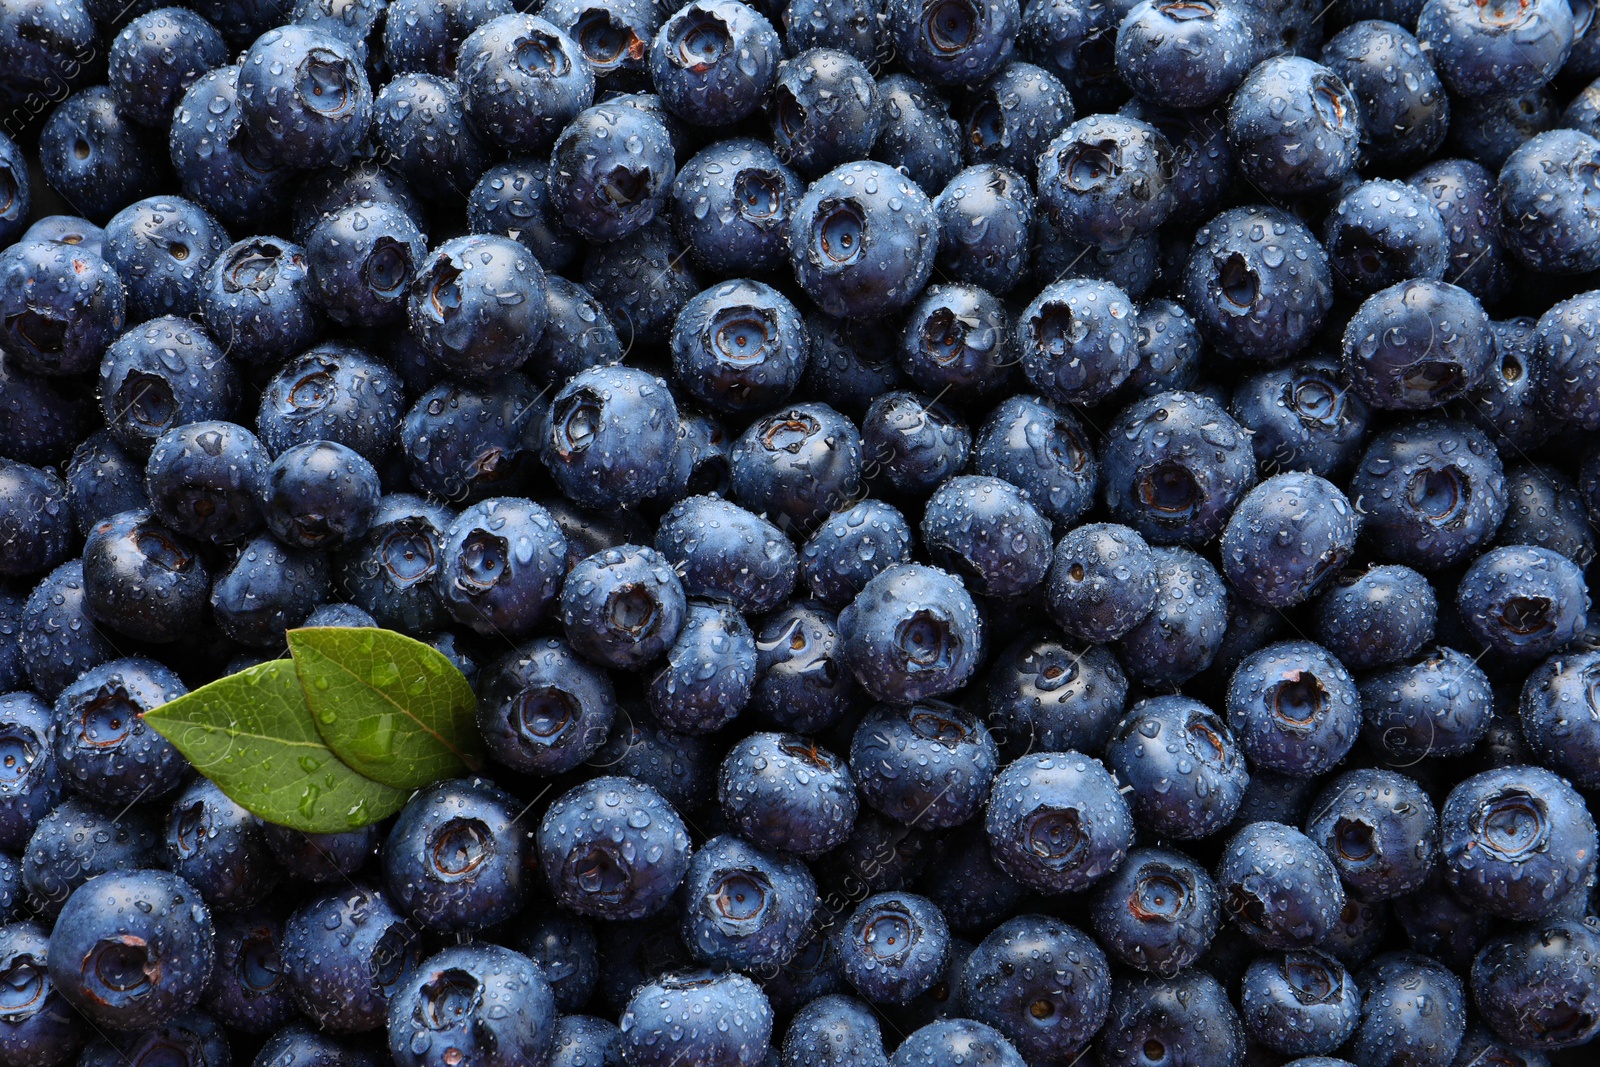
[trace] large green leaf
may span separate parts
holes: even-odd
[[[319,736],[293,664],[286,660],[274,660],[220,679],[143,714],[145,721],[182,751],[192,764],[234,801],[265,820],[314,833],[344,832],[374,822],[400,809],[410,793],[363,777],[339,760]]]
[[[300,628],[289,632],[288,643],[315,726],[327,744],[345,763],[370,779],[398,788],[415,789],[483,765],[475,718],[475,694],[464,676],[442,653],[427,644],[382,628]]]

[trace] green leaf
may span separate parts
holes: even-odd
[[[326,627],[297,629],[288,632],[288,644],[316,727],[327,744],[340,759],[366,777],[396,788],[415,789],[483,765],[475,717],[475,694],[464,676],[442,653],[427,644],[385,629]]]
[[[220,679],[143,714],[144,720],[172,743],[231,799],[265,820],[313,833],[343,832],[372,823],[402,808],[409,793],[365,778],[340,761],[319,736],[292,663],[276,659]]]

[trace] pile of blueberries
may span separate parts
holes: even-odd
[[[0,0],[0,796],[0,1067],[1541,1067],[1594,1064],[1600,1025],[1600,612],[1589,613],[1600,499],[1600,27],[1593,0],[669,0]],[[485,760],[475,776],[434,783],[381,823],[316,836],[258,819],[197,772],[140,714],[216,678],[283,656],[289,628],[379,625],[431,643],[472,681]]]

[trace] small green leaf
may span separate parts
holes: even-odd
[[[482,765],[473,690],[463,675],[442,653],[422,642],[384,629],[327,627],[290,630],[287,640],[315,726],[326,743],[345,763],[367,777],[395,788],[414,789]]]
[[[365,778],[339,760],[319,736],[293,664],[286,660],[273,660],[217,680],[143,714],[144,721],[170,741],[232,800],[265,820],[313,833],[343,832],[375,822],[402,808],[409,792]]]

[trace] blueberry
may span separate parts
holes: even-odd
[[[516,640],[529,632],[542,620],[558,596],[568,550],[567,541],[546,510],[532,501],[515,498],[493,498],[471,505],[458,514],[440,542],[441,557],[434,578],[440,602],[457,621],[483,634]]]
[[[503,656],[491,669],[480,689],[478,719],[481,736],[495,759],[518,772],[549,775],[569,771],[594,754],[605,740],[616,711],[616,700],[609,676],[581,661],[564,642],[555,638],[538,638]]]
[[[1125,862],[1099,885],[1092,900],[1089,916],[1100,947],[1120,962],[1144,972],[1169,979],[1179,974],[1206,951],[1218,929],[1221,913],[1217,887],[1201,865],[1182,853],[1156,848],[1135,848],[1128,855]]]
[[[1066,525],[1073,523],[1092,505],[1100,468],[1086,432],[1073,415],[1030,396],[1013,396],[998,405],[981,428],[972,454],[975,471],[1008,481],[1027,492],[1035,507],[1054,522]]]
[[[456,1064],[469,1057],[472,1062],[494,1067],[543,1061],[553,1042],[557,1008],[548,983],[533,960],[500,945],[454,945],[425,960],[397,986],[390,999],[388,1015],[388,1046],[395,1063],[401,1067]]]
[[[831,48],[813,48],[778,64],[767,107],[774,146],[780,160],[804,177],[815,178],[837,166],[866,156],[878,136],[882,107],[877,86],[864,63],[851,54]]]
[[[261,910],[218,916],[215,922],[215,963],[204,997],[204,1008],[228,1027],[256,1034],[276,1031],[297,1014],[280,954],[283,922]]]
[[[734,501],[751,511],[764,516],[796,540],[809,535],[827,515],[855,500],[860,495],[864,448],[861,434],[850,420],[823,403],[809,403],[778,409],[750,425],[731,450],[731,485]]]
[[[1581,567],[1586,567],[1595,557],[1595,546],[1583,497],[1571,479],[1553,467],[1523,463],[1507,471],[1507,486],[1511,504],[1494,540],[1501,546],[1530,545],[1554,551]]]
[[[65,789],[52,746],[53,723],[49,706],[30,692],[12,692],[0,695],[0,846],[11,852],[20,852],[28,843],[40,821],[55,810]]]
[[[1383,21],[1369,20],[1355,21],[1327,40],[1322,49],[1321,61],[1345,83],[1357,102],[1362,118],[1362,150],[1374,160],[1392,164],[1420,160],[1436,154],[1452,124],[1451,104],[1435,66],[1438,54],[1426,49],[1406,27],[1395,23],[1405,20]]]
[[[1488,318],[1476,298],[1463,289],[1443,282],[1417,280],[1397,284],[1368,297],[1348,323],[1343,341],[1344,365],[1356,393],[1376,407],[1394,410],[1418,410],[1437,407],[1470,391],[1483,377],[1496,355]]]
[[[758,281],[730,281],[714,286],[691,299],[677,317],[671,341],[674,374],[684,392],[707,407],[729,415],[767,411],[786,400],[798,384],[807,358],[806,338],[800,312],[777,291]]]
[[[1540,273],[1569,274],[1586,272],[1600,266],[1600,207],[1584,197],[1585,175],[1600,164],[1600,141],[1577,130],[1556,130],[1532,136],[1511,154],[1500,171],[1496,194],[1500,204],[1501,236],[1508,252],[1527,269]],[[1534,13],[1534,7],[1553,11],[1555,4],[1531,5],[1524,13]]]
[[[263,834],[261,821],[228,798],[210,781],[201,777],[176,795],[166,821],[165,841],[167,866],[197,890],[208,906],[220,912],[235,911],[260,903],[272,892],[281,873]]]
[[[134,122],[153,127],[163,127],[172,120],[172,112],[188,85],[207,71],[225,64],[228,58],[226,45],[215,27],[192,11],[173,7],[140,14],[123,27],[110,44],[107,77],[121,113]]]
[[[888,31],[901,63],[916,75],[938,86],[975,86],[1003,67],[1011,54],[1022,22],[1019,0],[941,0],[937,3],[918,4],[910,0],[887,0]]]
[[[55,988],[94,1025],[126,1030],[159,1026],[198,1003],[213,962],[213,933],[210,915],[195,889],[174,874],[152,870],[105,874],[89,881],[67,900],[51,934],[49,949],[50,979]]]
[[[970,96],[962,119],[966,157],[970,164],[994,164],[1008,173],[1033,175],[1042,150],[1074,120],[1075,108],[1066,88],[1055,74],[1031,63],[1016,61],[1008,63],[1001,71]]]
[[[796,207],[789,229],[790,259],[798,284],[826,313],[860,319],[895,311],[912,302],[930,277],[938,247],[938,225],[931,200],[915,184],[884,163],[859,161],[845,164],[814,181]]]
[[[583,263],[580,281],[604,306],[630,347],[636,342],[651,344],[667,336],[678,313],[703,286],[693,270],[693,261],[665,219],[658,217],[620,240],[588,246]]]
[[[931,1067],[944,1063],[967,1062],[995,1067],[1022,1067],[1025,1061],[1012,1044],[1000,1031],[982,1022],[965,1018],[943,1018],[923,1026],[906,1037],[890,1060],[891,1067]]]
[[[784,1038],[779,1063],[784,1067],[887,1067],[879,1019],[866,1004],[855,998],[839,994],[828,994],[811,999],[795,1013]]]
[[[1038,632],[1021,637],[998,656],[986,679],[988,721],[997,741],[1009,754],[1071,750],[1097,752],[1103,749],[1126,704],[1128,683],[1114,654],[1095,644],[1078,651],[1069,649],[1050,636]]]
[[[20,620],[19,650],[33,688],[50,702],[67,685],[88,669],[116,658],[119,654],[107,638],[100,634],[88,613],[84,593],[82,561],[72,560],[59,566],[33,588],[24,605]]]
[[[882,78],[878,85],[883,111],[879,135],[873,149],[873,158],[887,163],[912,180],[930,197],[936,196],[963,166],[962,127],[950,114],[947,101],[923,82],[903,73],[891,73]],[[804,7],[810,0],[797,0]],[[787,10],[796,10],[792,3]]]
[[[1207,107],[1224,99],[1243,81],[1256,57],[1252,11],[1248,3],[1205,3],[1194,5],[1157,0],[1132,4],[1116,33],[1117,72],[1136,94],[1160,104],[1182,108]]]
[[[9,359],[0,363],[0,453],[18,461],[38,465],[60,463],[68,457],[82,438],[89,405],[76,389],[62,389],[60,385],[70,385],[70,379],[61,383],[23,371]]]
[[[165,1024],[142,1032],[122,1033],[99,1037],[85,1048],[78,1062],[83,1067],[107,1067],[143,1059],[168,1058],[179,1067],[225,1067],[230,1061],[229,1036],[214,1018],[200,1011],[182,1013]]]
[[[123,330],[127,303],[124,286],[128,276],[93,251],[45,242],[24,242],[8,247],[0,256],[0,337],[9,358],[21,372],[51,376],[74,375],[96,368],[109,343]]]
[[[281,946],[282,961],[298,1006],[324,1030],[340,1033],[358,1033],[383,1027],[390,1000],[420,963],[422,954],[418,932],[400,916],[381,892],[352,882],[302,904],[286,921]]]
[[[40,468],[0,458],[0,575],[11,577],[31,576],[51,569],[64,562],[74,543],[74,529],[66,484],[50,468]]]
[[[0,976],[9,988],[16,990],[16,999],[8,1007],[7,1018],[0,1025],[0,1052],[14,1067],[52,1067],[70,1060],[87,1037],[62,993],[53,983],[47,968],[49,934],[33,922],[17,922],[0,927]]]
[[[994,163],[981,163],[960,172],[946,184],[933,202],[941,238],[937,266],[943,274],[967,284],[949,290],[983,306],[994,301],[978,285],[1001,295],[1015,288],[1027,272],[1035,199],[1028,182],[1021,174]],[[979,332],[962,320],[973,316],[968,309],[954,306],[944,313],[952,322],[930,317],[930,324],[937,323],[938,333],[930,335],[927,326],[922,327],[918,352],[925,349],[951,382],[986,381],[995,388],[1001,383],[996,369],[1010,362],[999,346],[1000,336],[982,348],[973,343],[991,335],[987,329]],[[955,352],[966,357],[959,363],[944,353],[946,335],[960,337],[964,345]],[[929,303],[927,296],[916,307]],[[985,357],[973,365],[975,356]]]
[[[1571,52],[1574,26],[1570,7],[1537,0],[1510,12],[1491,12],[1460,0],[1429,0],[1421,9],[1416,26],[1418,37],[1447,86],[1461,96],[1504,96],[1535,89],[1549,83]]]
[[[538,854],[550,889],[560,902],[582,915],[616,920],[641,918],[663,910],[687,873],[690,848],[685,826],[671,805],[653,788],[633,778],[596,777],[564,793],[548,808],[538,829]]]
[[[1551,412],[1567,422],[1590,430],[1600,428],[1600,391],[1593,380],[1600,371],[1600,346],[1588,317],[1600,299],[1596,294],[1589,293],[1555,304],[1538,321],[1539,349],[1545,363],[1538,384],[1545,393],[1544,400]]]
[[[821,732],[845,716],[855,705],[859,694],[853,678],[844,665],[836,615],[814,601],[796,601],[767,617],[755,633],[757,675],[748,708],[762,724],[779,730],[806,733]]]
[[[680,168],[671,186],[672,212],[677,231],[693,258],[709,271],[736,276],[766,274],[785,262],[787,253],[784,241],[792,211],[804,192],[804,184],[769,145],[753,139],[735,138],[715,143],[697,152]]]
[[[850,748],[850,765],[865,803],[900,823],[924,829],[942,829],[962,824],[973,818],[981,807],[998,764],[997,746],[981,719],[954,706],[932,701],[905,706],[880,705],[860,721]]]
[[[1496,445],[1509,445],[1524,451],[1532,450],[1548,440],[1561,427],[1550,416],[1544,385],[1544,355],[1533,318],[1511,318],[1502,322],[1489,322],[1494,335],[1494,357],[1478,386],[1468,394],[1464,406],[1468,417],[1493,438]]]
[[[1113,991],[1107,1021],[1095,1044],[1100,1063],[1106,1067],[1142,1067],[1149,1063],[1198,1064],[1237,1067],[1242,1061],[1247,1040],[1240,1019],[1222,986],[1206,972],[1196,967],[1170,978],[1138,978],[1117,983]]]
[[[1441,811],[1441,856],[1448,883],[1465,902],[1495,915],[1526,922],[1554,915],[1570,894],[1584,894],[1593,875],[1595,826],[1578,793],[1563,779],[1541,767],[1515,766],[1484,772],[1465,779],[1452,789]]]
[[[535,964],[549,985],[557,1010],[578,1011],[588,1002],[599,976],[599,957],[594,927],[588,920],[553,910],[537,916],[530,914],[521,924],[513,943],[518,950]],[[559,1035],[555,1044],[560,1045]]]
[[[633,504],[651,494],[668,475],[677,441],[678,415],[676,404],[664,381],[646,372],[624,367],[595,367],[575,375],[556,395],[551,406],[542,449],[543,460],[566,495],[581,506],[608,508]]]
[[[707,1067],[760,1067],[767,1054],[773,1025],[772,1010],[760,987],[743,975],[701,969],[668,972],[645,983],[635,990],[620,1019],[622,1057],[629,1067],[672,1067],[681,1055]]]
[[[1421,889],[1397,898],[1392,902],[1392,912],[1412,951],[1432,956],[1453,970],[1466,971],[1470,969],[1472,959],[1492,934],[1496,917],[1467,903],[1450,889],[1441,870],[1436,866],[1426,885]]]
[[[1229,411],[1239,423],[1252,429],[1251,445],[1262,471],[1307,470],[1326,479],[1342,473],[1354,462],[1368,428],[1371,411],[1365,401],[1351,390],[1339,363],[1333,359],[1311,358],[1265,370],[1241,380],[1234,389]]]
[[[377,826],[373,825],[341,833],[310,834],[272,823],[262,823],[266,839],[286,877],[301,883],[318,884],[345,880],[362,869],[373,854],[378,839]]]
[[[557,0],[542,7],[542,15],[572,37],[595,72],[596,80],[614,88],[633,84],[648,73],[647,60],[649,45],[664,13],[649,0]]]
[[[1327,255],[1306,225],[1285,212],[1269,207],[1242,207],[1228,210],[1210,220],[1196,233],[1183,276],[1183,301],[1206,340],[1230,355],[1261,362],[1277,362],[1302,350],[1319,328],[1333,304],[1332,274]]]
[[[441,197],[462,195],[468,192],[489,163],[489,153],[466,124],[464,105],[458,87],[447,78],[425,73],[404,73],[393,79],[378,93],[374,101],[373,137],[384,155],[385,162],[421,193]]]
[[[754,637],[743,616],[734,607],[720,603],[690,602],[685,610],[682,628],[666,654],[665,663],[648,682],[648,703],[655,717],[667,728],[689,734],[706,734],[721,728],[740,714],[750,699],[758,672],[758,653]]]
[[[953,410],[929,396],[908,391],[895,390],[878,394],[862,418],[861,439],[865,476],[887,489],[913,497],[925,496],[950,476],[958,473],[966,466],[971,450],[971,433],[962,419]]]
[[[1427,195],[1444,220],[1449,257],[1444,280],[1463,287],[1486,302],[1498,299],[1510,285],[1508,264],[1500,232],[1500,200],[1494,176],[1480,164],[1465,160],[1441,160],[1427,165],[1407,179],[1408,183]]]
[[[1465,999],[1461,980],[1434,959],[1412,953],[1387,953],[1379,956],[1355,977],[1364,997],[1360,1024],[1346,1048],[1356,1063],[1402,1063],[1408,1059],[1419,1067],[1445,1067],[1450,1064],[1466,1028]]]
[[[1571,655],[1554,655],[1529,674],[1522,688],[1520,702],[1520,729],[1529,749],[1538,756],[1538,762],[1569,778],[1580,788],[1593,789],[1600,781],[1600,761],[1595,757],[1600,738],[1596,732],[1591,700],[1600,654],[1589,651]]]
[[[1127,797],[1136,823],[1164,838],[1185,839],[1208,837],[1228,824],[1238,810],[1250,778],[1240,746],[1227,725],[1207,707],[1185,696],[1148,698],[1135,704],[1117,725],[1105,749],[1106,763],[1128,790]]]
[[[787,537],[770,522],[716,496],[694,496],[677,502],[662,519],[657,529],[655,547],[680,576],[686,595],[728,602],[749,615],[764,614],[780,606],[796,584],[799,559]]]
[[[1544,656],[1573,641],[1583,627],[1590,600],[1580,566],[1550,549],[1528,545],[1514,545],[1491,549],[1480,556],[1465,573],[1457,589],[1457,607],[1463,622],[1480,642],[1507,657],[1524,658]]]
[[[426,256],[426,240],[415,217],[396,204],[357,202],[323,214],[306,236],[305,245],[311,298],[331,320],[345,326],[378,326],[398,321],[406,314],[407,287]]]
[[[330,602],[318,605],[306,618],[302,626],[309,628],[327,627],[340,628],[377,628],[377,622],[370,613],[352,604],[340,602]],[[462,667],[463,674],[468,677],[469,682],[474,679],[466,667]]]
[[[1391,561],[1429,572],[1465,560],[1492,536],[1509,506],[1502,465],[1495,448],[1478,428],[1453,420],[1425,417],[1381,431],[1370,442],[1348,486],[1349,496],[1363,511],[1363,536]]]
[[[560,619],[570,642],[579,653],[601,665],[624,669],[642,666],[666,651],[678,637],[687,608],[682,584],[665,559],[648,547],[626,545],[590,556],[568,571],[560,596]]]
[[[892,324],[873,320],[846,320],[811,310],[805,318],[810,353],[800,387],[853,418],[860,419],[873,400],[881,393],[903,387],[907,384],[895,358],[898,335]]]
[[[651,43],[649,70],[656,90],[667,110],[688,122],[700,125],[728,125],[754,114],[774,83],[783,51],[781,37],[761,12],[736,0],[697,0],[682,7],[664,22]]]
[[[1278,1052],[1288,1055],[1332,1053],[1353,1033],[1360,1020],[1362,1005],[1361,989],[1337,959],[1311,949],[1256,958],[1249,966],[1241,982],[1240,1007],[1246,1031],[1256,1040]]]
[[[1496,1033],[1519,1048],[1544,1049],[1577,1048],[1589,1042],[1600,1029],[1600,1017],[1596,1008],[1597,953],[1600,949],[1600,936],[1587,922],[1559,919],[1503,936],[1488,943],[1471,965],[1471,987],[1478,1009]]]
[[[620,1048],[620,1032],[614,1023],[599,1018],[583,1015],[564,1015],[556,1020],[548,1067],[622,1067]]]
[[[9,60],[0,88],[8,109],[25,102],[36,101],[41,93],[53,91],[60,94],[82,78],[85,59],[95,48],[97,4],[69,2],[60,4],[9,4],[0,23],[0,38]]]
[[[291,1023],[276,1032],[263,1044],[255,1062],[256,1067],[339,1067],[346,1065],[353,1067],[372,1067],[378,1061],[364,1046],[358,1047],[341,1041],[320,1031],[314,1031],[299,1023]]]
[[[237,541],[248,536],[263,524],[260,501],[265,483],[269,457],[257,438],[242,426],[224,421],[201,421],[178,426],[155,439],[146,472],[152,512],[168,526],[181,534],[221,543]]]
[[[130,204],[110,219],[105,228],[104,253],[106,262],[116,271],[127,288],[127,307],[130,320],[139,321],[165,314],[188,316],[200,311],[203,287],[213,262],[232,244],[224,228],[203,207],[182,198],[156,196]]]
[[[846,921],[836,926],[833,934],[844,975],[863,997],[876,1002],[904,1003],[928,990],[939,979],[949,947],[949,933],[942,913],[931,901],[911,893],[895,892],[875,894],[860,903]]]
[[[40,166],[47,184],[64,198],[73,211],[97,223],[103,223],[126,204],[155,192],[162,179],[162,159],[150,133],[130,121],[119,110],[110,87],[98,86],[71,94],[53,110],[39,134],[38,149]],[[55,99],[66,86],[57,83],[43,100]],[[42,33],[52,35],[54,30],[47,28]]]
[[[1335,867],[1313,841],[1297,830],[1280,823],[1263,821],[1251,824],[1237,833],[1228,843],[1217,868],[1216,879],[1226,911],[1253,942],[1268,950],[1300,949],[1314,945],[1331,930],[1346,899]]]
[[[470,232],[512,237],[530,249],[547,271],[567,269],[575,260],[578,250],[576,238],[561,227],[553,206],[547,182],[548,164],[542,159],[520,158],[484,169],[468,194],[467,221]],[[547,278],[547,285],[555,279]]]
[[[237,99],[238,65],[216,66],[190,84],[172,114],[168,140],[169,156],[184,196],[197,203],[231,226],[246,226],[276,211],[284,197],[294,172],[270,163],[246,130]]]
[[[559,276],[546,274],[547,325],[523,370],[542,385],[559,386],[574,375],[591,367],[621,362],[625,350],[609,314],[586,289]]]
[[[1289,196],[1318,192],[1334,186],[1354,169],[1362,125],[1358,104],[1343,80],[1328,68],[1301,57],[1281,56],[1266,60],[1253,68],[1241,83],[1230,104],[1228,114],[1229,139],[1235,147],[1241,175],[1266,196]]]
[[[725,817],[748,839],[759,846],[813,857],[830,850],[847,838],[860,808],[853,780],[845,761],[797,734],[756,733],[733,746],[723,760],[718,781],[718,799]]]
[[[187,423],[230,418],[236,413],[240,391],[235,365],[209,336],[187,319],[163,315],[126,331],[110,345],[100,363],[99,386],[100,409],[116,442],[136,455],[146,456],[158,436]]]
[[[491,496],[510,495],[524,488],[535,469],[544,396],[521,374],[510,374],[492,386],[444,379],[418,397],[399,424],[397,437],[409,480],[414,487],[433,498],[461,505]]]
[[[1397,772],[1379,769],[1350,770],[1336,778],[1314,799],[1305,824],[1307,835],[1319,844],[1335,866],[1348,891],[1365,901],[1387,900],[1422,887],[1435,863],[1438,847],[1438,819],[1431,800],[1415,780]]]
[[[499,16],[513,12],[513,5],[507,0],[396,0],[388,6],[382,32],[382,57],[396,73],[423,72],[448,77],[455,75],[460,44],[476,29]]]
[[[253,364],[276,364],[311,344],[321,329],[320,316],[311,298],[307,255],[299,246],[270,237],[257,237],[235,243],[214,259],[204,279],[199,308],[210,331],[220,338],[223,349],[238,359]]]
[[[330,589],[330,567],[326,556],[313,551],[287,547],[265,534],[240,544],[232,560],[215,575],[210,595],[213,619],[218,629],[233,640],[272,653],[284,648],[285,631],[303,625],[313,610],[327,599]]]
[[[985,828],[995,862],[1012,877],[1038,892],[1057,893],[1085,889],[1117,867],[1132,842],[1133,823],[1129,808],[1110,773],[1097,761],[1072,751],[1023,756],[1005,767],[995,780],[985,820]]]
[[[881,571],[895,565],[910,562],[913,537],[911,527],[897,509],[882,501],[868,499],[836,512],[820,525],[800,550],[800,572],[813,596],[834,609],[844,607]]]
[[[1136,309],[1125,292],[1105,282],[1076,279],[1054,283],[1041,292],[1019,317],[1018,329],[1022,366],[1030,382],[1048,399],[1064,403],[1094,404],[1104,399],[1125,382],[1138,360],[1138,339],[1134,321]]]
[[[300,168],[347,165],[358,150],[373,118],[374,102],[360,53],[342,38],[310,26],[291,25],[272,30],[257,38],[241,61],[238,82],[239,109],[247,127],[266,156],[279,165]]]
[[[1492,710],[1492,695],[1487,678],[1471,657],[1441,645],[1427,652],[1419,659],[1365,675],[1360,686],[1367,741],[1381,756],[1394,761],[1413,761],[1432,756],[1461,756],[1476,746],[1489,727]]]
[[[1344,195],[1324,223],[1324,240],[1334,274],[1342,289],[1359,296],[1369,295],[1408,280],[1437,280],[1443,277],[1449,264],[1449,247],[1443,219],[1425,193],[1400,182],[1379,180],[1360,183]]]
[[[137,657],[114,660],[90,669],[63,690],[55,703],[53,715],[55,760],[68,787],[105,804],[131,803],[135,798],[155,799],[178,788],[189,765],[175,747],[145,722],[141,714],[185,694],[186,688],[170,669],[152,660]]]
[[[548,181],[551,209],[567,228],[590,240],[605,241],[623,237],[647,224],[664,206],[675,176],[672,136],[664,122],[650,112],[620,101],[607,101],[578,114],[555,141]]]
[[[520,910],[526,891],[526,868],[532,866],[532,830],[516,826],[523,809],[516,799],[482,779],[465,779],[439,783],[413,796],[396,821],[382,850],[385,885],[396,906],[427,928],[446,931],[475,929],[495,924]]]
[[[419,265],[410,289],[408,309],[411,332],[426,352],[444,371],[474,380],[492,379],[519,368],[529,357],[547,323],[544,272],[530,250],[507,237],[474,235],[444,242]]]
[[[1158,587],[1155,609],[1120,639],[1116,652],[1130,674],[1147,685],[1176,686],[1208,668],[1221,650],[1228,624],[1227,591],[1222,580],[1208,560],[1184,548],[1153,548]]]
[[[379,504],[381,491],[378,473],[366,458],[344,445],[324,440],[315,440],[283,449],[267,468],[263,489],[263,514],[268,530],[288,547],[334,550],[358,543],[366,533]]]
[[[967,583],[980,595],[1011,597],[1024,595],[1042,583],[1051,565],[1051,531],[1049,522],[1034,508],[1026,493],[1001,479],[983,476],[961,476],[947,480],[928,501],[922,525],[924,543],[934,561],[967,576]]]
[[[887,569],[872,579],[838,618],[845,659],[865,689],[880,699],[907,702],[954,691],[969,679],[981,661],[983,648],[982,623],[972,600],[958,580],[943,571],[918,564],[904,564]]]
[[[264,387],[256,424],[259,437],[274,456],[294,446],[324,440],[349,447],[375,465],[382,462],[393,449],[404,408],[405,392],[399,376],[387,365],[356,346],[334,343],[313,347],[281,368]]]
[[[54,918],[75,890],[91,878],[115,871],[130,871],[158,866],[160,860],[161,834],[156,822],[145,809],[118,804],[115,808],[104,808],[81,797],[69,795],[38,822],[22,853],[22,875],[29,905],[43,917]]]
[[[1141,120],[1114,115],[1092,115],[1073,124],[1052,141],[1039,156],[1038,190],[1041,204],[1064,237],[1112,252],[1125,251],[1136,238],[1149,234],[1169,218],[1177,204],[1169,181],[1173,170],[1173,147],[1159,130]]]
[[[683,937],[698,959],[714,966],[732,966],[747,970],[765,970],[785,964],[795,953],[807,932],[817,901],[817,886],[809,870],[799,860],[751,846],[733,835],[721,835],[710,839],[692,858],[684,885]]]
[[[99,623],[129,636],[156,643],[170,642],[198,633],[204,621],[212,575],[196,544],[168,529],[145,510],[124,511],[100,521],[89,531],[84,552],[84,586],[86,607]]]
[[[408,494],[391,494],[381,498],[364,540],[342,552],[337,561],[338,585],[351,601],[371,613],[381,625],[410,633],[428,633],[443,627],[448,617],[435,591],[444,534],[455,518],[449,509]]]

